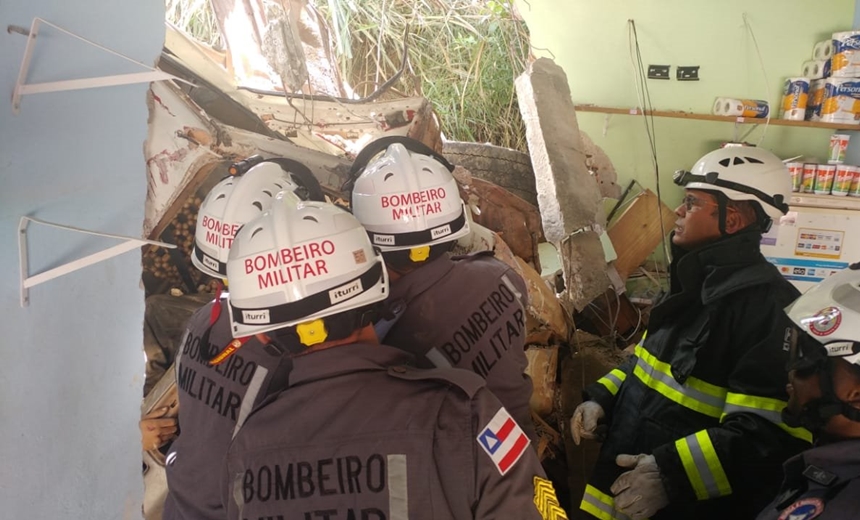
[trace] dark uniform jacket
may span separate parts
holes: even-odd
[[[210,352],[219,352],[232,341],[227,300],[221,299],[221,312],[209,335],[209,346],[202,341],[209,326],[214,301],[208,304],[196,312],[188,322],[188,328],[178,354],[176,369],[179,401],[179,437],[172,444],[166,458],[166,473],[169,488],[162,519],[211,520],[226,518],[220,495],[221,474],[224,458],[231,440],[256,403],[276,388],[280,390],[285,386],[290,360],[276,352],[268,353],[257,340],[252,338],[220,365],[210,366],[207,360]]]
[[[760,232],[744,231],[687,253],[677,250],[670,268],[670,293],[652,309],[647,335],[622,365],[585,389],[587,398],[598,402],[608,414],[609,430],[580,508],[602,519],[627,517],[614,509],[610,486],[624,470],[615,464],[616,454],[654,454],[671,503],[652,518],[753,518],[774,495],[781,480],[781,463],[808,446],[812,436],[807,430],[790,428],[782,422],[780,412],[787,402],[787,348],[783,341],[790,323],[782,310],[800,294],[759,252]]]
[[[475,374],[461,370],[441,369],[423,370],[408,366],[413,357],[398,349],[381,345],[347,344],[295,357],[288,389],[264,402],[246,422],[229,449],[223,494],[229,519],[320,520],[387,520],[516,519],[565,518],[526,436]]]
[[[860,440],[849,440],[821,446],[805,452],[788,460],[784,466],[785,478],[781,491],[777,498],[759,514],[758,520],[842,520],[860,518]]]
[[[487,252],[453,258],[444,255],[392,282],[389,302],[393,308],[402,312],[397,322],[381,340],[386,344],[403,349],[415,356],[417,366],[424,368],[460,368],[470,370],[484,378],[488,389],[494,393],[532,440],[536,439],[529,403],[532,392],[532,381],[525,372],[527,361],[524,351],[525,335],[525,309],[528,299],[528,291],[522,278],[508,266]]]

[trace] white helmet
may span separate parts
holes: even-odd
[[[382,257],[372,246],[364,229],[350,213],[329,203],[304,201],[296,205],[287,200],[284,194],[279,194],[269,210],[240,229],[234,240],[227,264],[227,274],[230,284],[229,303],[234,338],[297,325],[296,330],[303,344],[309,345],[323,341],[325,330],[315,338],[303,337],[302,326],[308,326],[304,332],[313,336],[319,329],[319,319],[353,309],[357,309],[385,299],[388,294],[388,277]]]
[[[353,175],[361,173],[355,181],[351,193],[351,207],[354,215],[365,227],[373,245],[385,252],[427,247],[454,241],[468,234],[469,228],[465,205],[460,197],[457,184],[451,173],[453,165],[421,143],[410,139],[400,137],[380,139],[369,144],[358,156],[353,167]]]
[[[787,316],[802,330],[824,347],[829,357],[839,357],[853,364],[860,365],[860,264],[853,264],[848,268],[834,274],[810,289],[786,309]]]
[[[207,275],[217,278],[225,278],[228,254],[237,230],[243,225],[261,214],[268,209],[277,194],[282,191],[295,192],[299,187],[292,179],[290,174],[277,164],[270,162],[263,162],[252,167],[240,177],[228,177],[217,184],[208,194],[202,203],[198,213],[195,232],[195,242],[192,254],[192,261],[195,267]],[[300,199],[296,196],[292,196],[296,204]]]
[[[834,377],[834,366],[828,362],[830,358],[841,359],[860,370],[860,264],[852,264],[846,269],[832,275],[802,295],[784,311],[795,325],[795,329],[787,331],[786,338],[789,348],[788,370],[794,371],[796,378],[804,379],[815,373],[819,374],[818,380],[820,396],[806,402],[800,407],[787,407],[782,412],[783,420],[790,426],[802,426],[813,432],[819,432],[826,428],[831,418],[840,414],[852,421],[860,422],[860,411],[851,403],[842,401],[836,393]]]
[[[722,192],[729,199],[737,201],[748,200],[757,202],[770,219],[778,221],[780,217],[788,212],[791,192],[791,178],[786,166],[776,155],[762,148],[740,146],[742,147],[728,147],[713,151],[705,155],[696,163],[691,171],[676,171],[674,177],[675,183],[686,188]]]

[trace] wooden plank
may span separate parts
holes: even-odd
[[[647,189],[638,195],[634,199],[623,213],[616,219],[607,232],[618,256],[615,266],[619,274],[624,280],[643,263],[647,257],[651,254],[661,241],[661,227],[657,209],[658,205],[657,196],[651,191]],[[668,234],[673,227],[676,216],[672,210],[663,203],[659,203],[661,210],[663,222],[663,230]]]
[[[575,105],[575,110],[579,112],[589,112],[609,114],[634,115],[652,115],[656,117],[674,118],[698,120],[757,125],[766,123],[770,125],[830,129],[835,130],[856,129],[860,130],[859,126],[844,124],[807,121],[791,121],[772,117],[768,123],[766,118],[750,118],[696,113],[681,111],[657,110],[641,110],[634,108],[605,107],[594,105]]]

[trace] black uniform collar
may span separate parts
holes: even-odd
[[[739,232],[691,251],[685,251],[673,244],[673,260],[670,267],[672,293],[687,292],[700,294],[701,301],[705,304],[747,287],[760,284],[772,275],[773,269],[765,262],[760,250],[761,233],[754,229]]]
[[[351,373],[369,371],[384,371],[391,366],[412,364],[414,357],[404,351],[389,346],[360,343],[353,343],[304,354],[293,358],[293,367],[289,380],[290,387],[306,383],[335,377]]]
[[[440,280],[445,277],[454,266],[454,262],[447,253],[407,273],[395,281],[390,283],[390,293],[389,300],[392,301],[402,300],[408,302],[424,292],[434,285]]]

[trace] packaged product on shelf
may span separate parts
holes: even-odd
[[[810,87],[806,112],[806,120],[811,121],[816,121],[820,120],[821,112],[821,108],[824,96],[825,79],[818,79],[810,82]]]
[[[719,97],[715,101],[713,108],[714,115],[745,117],[750,118],[766,118],[769,113],[769,106],[768,101]]]
[[[817,172],[817,164],[813,163],[804,163],[803,167],[801,187],[800,192],[805,193],[813,193],[816,174]]]
[[[852,78],[860,77],[860,31],[847,31],[832,34],[833,48],[833,55],[831,59],[831,73],[833,77]]]
[[[813,48],[813,54],[812,56],[813,60],[822,60],[827,59],[832,57],[834,51],[833,38],[821,41],[815,44]]]
[[[849,193],[849,196],[860,197],[860,167],[854,166],[850,166],[850,167],[854,173]]]
[[[780,118],[788,120],[800,121],[804,120],[807,106],[810,83],[809,79],[802,77],[786,78],[784,85],[782,103],[780,109]]]
[[[857,168],[849,165],[841,164],[837,166],[836,173],[831,192],[832,195],[839,196],[845,196],[849,193],[856,174]]]
[[[831,193],[836,171],[836,165],[828,164],[818,164],[814,184],[814,193],[818,195],[827,195]]]
[[[824,122],[848,124],[853,125],[860,124],[860,79],[850,78],[838,78],[832,77],[825,80],[824,91],[820,114],[820,121]]]
[[[849,141],[851,135],[845,134],[833,134],[830,139],[830,155],[828,161],[831,164],[840,164],[844,162],[845,156]]]
[[[824,59],[822,60],[812,60],[804,62],[802,66],[802,76],[811,80],[823,79],[831,76],[831,59]]]
[[[791,175],[792,185],[792,192],[799,192],[801,188],[802,184],[803,174],[803,163],[799,162],[790,162],[786,164],[786,165]]]

